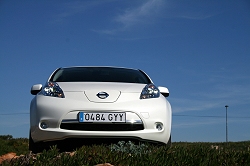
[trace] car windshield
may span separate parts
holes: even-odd
[[[57,82],[117,82],[132,83],[136,83],[147,84],[151,83],[150,79],[142,72],[139,70],[130,69],[124,68],[104,67],[73,67],[71,68],[61,68],[54,73],[50,80],[50,81]]]

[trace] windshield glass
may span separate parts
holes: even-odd
[[[115,82],[134,83],[138,83],[147,84],[151,83],[150,79],[142,72],[138,70],[122,68],[106,67],[73,67],[71,68],[62,68],[55,72],[53,76],[51,77],[50,81],[57,82]]]

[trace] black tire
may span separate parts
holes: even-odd
[[[42,143],[35,143],[32,138],[31,135],[31,133],[29,133],[29,150],[33,152],[31,153],[38,153],[42,151],[41,144]]]
[[[171,147],[172,144],[171,139],[171,135],[170,135],[167,145],[169,147]]]

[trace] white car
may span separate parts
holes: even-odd
[[[57,68],[51,75],[43,87],[42,84],[32,85],[31,94],[36,95],[31,102],[30,107],[30,125],[29,150],[36,152],[40,147],[41,143],[46,142],[55,141],[73,138],[93,138],[97,139],[106,138],[126,138],[150,142],[154,142],[166,144],[171,144],[171,130],[172,112],[170,104],[166,99],[169,95],[169,90],[165,87],[157,87],[146,73],[141,70],[118,67],[101,67],[78,66],[76,67]]]

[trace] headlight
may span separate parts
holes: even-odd
[[[65,97],[63,92],[59,85],[55,82],[47,82],[41,92],[44,96],[49,96],[63,98]]]
[[[140,99],[154,98],[158,98],[160,96],[160,92],[158,88],[154,85],[153,84],[149,84],[145,86],[142,91],[140,97]]]

